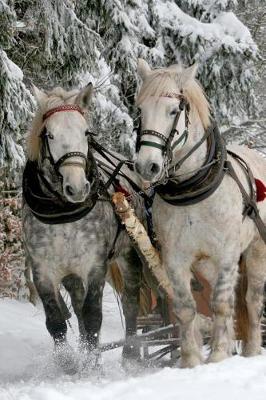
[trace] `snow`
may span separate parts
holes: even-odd
[[[186,37],[190,35],[192,41],[196,41],[197,37],[201,37],[208,42],[215,42],[218,44],[212,49],[215,50],[219,46],[224,45],[233,48],[238,52],[242,47],[244,51],[248,46],[255,53],[257,48],[252,39],[249,31],[232,12],[223,12],[211,23],[202,22],[192,17],[185,13],[174,3],[170,1],[163,2],[161,1],[156,4],[155,8],[158,20],[162,26],[179,31],[182,37]]]
[[[121,351],[117,350],[105,353],[103,357],[103,371],[99,376],[94,372],[72,376],[65,375],[57,369],[52,360],[52,341],[45,328],[44,315],[41,307],[36,308],[30,304],[7,299],[0,302],[0,400],[136,400],[145,400],[149,398],[153,400],[202,400],[222,400],[227,399],[256,400],[265,399],[266,383],[266,351],[262,356],[246,359],[239,356],[235,356],[220,363],[199,366],[193,369],[166,368],[160,369],[143,369],[139,368],[132,370],[131,374],[125,372],[121,366]],[[104,316],[101,342],[105,342],[123,337],[123,329],[117,303],[111,288],[107,286],[105,290],[104,301]],[[70,331],[69,338],[71,345],[75,348],[77,335]],[[71,322],[76,332],[76,324],[73,316]]]

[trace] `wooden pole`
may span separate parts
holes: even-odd
[[[124,194],[119,192],[117,192],[112,195],[112,200],[115,207],[115,211],[124,225],[129,236],[133,240],[136,249],[140,257],[158,283],[158,289],[161,289],[167,296],[169,300],[173,300],[174,294],[172,286],[165,269],[161,262],[159,254],[152,244],[150,239],[144,227],[135,214],[134,210],[131,207]]]

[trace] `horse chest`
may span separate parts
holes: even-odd
[[[57,225],[47,225],[40,223],[29,214],[24,219],[24,237],[25,243],[34,261],[34,268],[38,269],[39,273],[46,276],[49,275],[60,278],[70,273],[75,273],[85,279],[90,271],[102,264],[106,256],[107,228],[103,229],[102,223],[99,223],[97,218],[89,218],[78,221],[76,223]]]
[[[172,206],[164,202],[159,196],[155,199],[153,208],[154,226],[158,239],[162,246],[178,251],[196,252],[200,251],[204,248],[208,249],[220,241],[224,231],[222,228],[223,224],[227,224],[227,220],[231,217],[225,213],[227,208],[226,203],[224,208],[220,203],[217,207],[208,199],[194,206],[178,207]]]

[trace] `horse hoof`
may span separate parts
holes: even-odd
[[[70,345],[66,344],[58,344],[60,345],[56,345],[54,352],[54,358],[55,362],[64,372],[65,373],[69,375],[73,375],[77,373],[78,371],[78,364],[73,350]]]
[[[262,351],[260,347],[258,348],[254,348],[254,347],[252,348],[244,347],[242,351],[241,355],[245,357],[250,357],[257,356],[262,354]]]
[[[122,356],[122,360],[126,360],[139,362],[141,360],[141,356],[139,347],[138,346],[126,345],[123,347]]]
[[[226,359],[231,356],[226,352],[224,351],[213,351],[209,356],[206,362],[207,363],[216,363],[222,361]]]
[[[200,355],[188,355],[186,356],[181,356],[180,364],[180,368],[193,368],[198,365],[202,364],[202,359]]]
[[[95,348],[94,349],[90,349],[83,344],[83,345],[80,349],[81,357],[81,367],[83,371],[87,371],[91,373],[101,374],[103,370],[102,359],[101,353],[99,349]]]

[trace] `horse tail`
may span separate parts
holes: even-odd
[[[239,263],[239,272],[240,274],[238,283],[236,289],[236,305],[235,309],[236,319],[236,329],[237,339],[244,341],[242,342],[247,342],[248,336],[248,332],[249,322],[247,305],[246,301],[246,297],[248,282],[247,278],[246,263],[245,257],[241,256]]]
[[[123,294],[125,286],[124,285],[124,279],[118,264],[115,262],[113,262],[108,269],[108,273],[107,280],[118,295],[121,298]],[[153,301],[151,291],[147,286],[147,284],[143,281],[140,288],[139,299],[139,311],[140,315],[145,315],[149,314],[152,310],[153,306]]]
[[[117,293],[120,297],[122,295],[124,288],[124,283],[122,274],[117,263],[115,262],[113,262],[110,266],[108,271],[110,280],[109,281],[109,282],[113,288]]]

